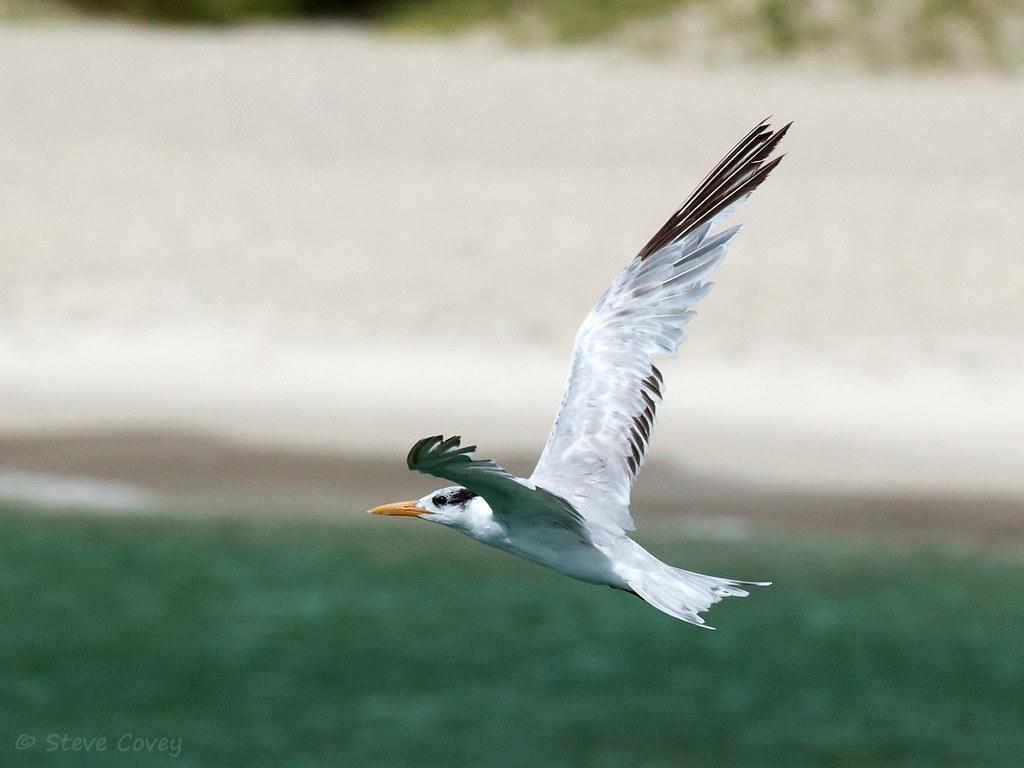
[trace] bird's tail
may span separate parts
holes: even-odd
[[[621,565],[621,574],[629,586],[637,595],[657,609],[669,615],[705,628],[712,629],[699,614],[705,611],[725,597],[746,597],[750,593],[743,587],[752,586],[768,586],[770,582],[742,581],[706,575],[673,567],[661,561],[630,539],[624,539],[622,548],[617,559]]]

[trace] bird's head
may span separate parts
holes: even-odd
[[[433,491],[419,499],[382,505],[369,510],[370,514],[401,516],[415,516],[430,521],[456,527],[464,524],[470,515],[475,503],[480,498],[477,494],[461,486],[450,486]]]

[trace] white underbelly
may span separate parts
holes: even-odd
[[[503,536],[492,541],[483,542],[585,582],[622,587],[627,586],[615,572],[609,559],[591,544],[580,539],[577,535],[561,529],[546,528],[519,530],[510,536]]]

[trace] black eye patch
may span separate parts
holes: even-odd
[[[452,493],[451,498],[452,503],[458,504],[462,504],[479,495],[465,488],[460,488]]]

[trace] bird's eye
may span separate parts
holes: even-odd
[[[435,495],[432,499],[433,504],[438,507],[445,506],[447,503],[447,496],[438,494],[440,495]]]

